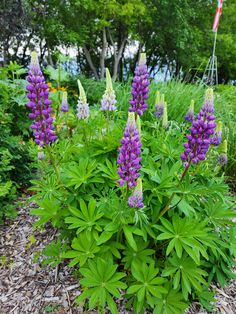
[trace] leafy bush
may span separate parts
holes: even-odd
[[[45,158],[40,161],[41,179],[33,181],[34,185],[31,189],[38,193],[32,198],[40,205],[31,212],[39,217],[36,227],[49,222],[56,228],[60,229],[62,246],[57,243],[52,244],[46,249],[47,262],[56,265],[63,259],[69,259],[71,267],[78,267],[82,292],[76,301],[83,304],[84,310],[95,308],[102,313],[107,306],[112,313],[117,313],[117,307],[114,299],[122,296],[127,299],[126,307],[132,309],[134,313],[143,313],[148,310],[154,313],[182,313],[192,300],[199,300],[204,307],[211,309],[212,293],[209,289],[211,281],[223,285],[235,275],[231,270],[236,252],[235,233],[235,223],[231,220],[236,216],[233,208],[234,202],[217,163],[218,153],[217,148],[212,148],[208,153],[207,160],[191,167],[183,179],[184,169],[179,157],[183,150],[184,136],[190,126],[179,118],[179,122],[170,121],[168,129],[163,128],[154,115],[152,105],[142,118],[142,176],[145,207],[136,209],[128,206],[127,201],[130,191],[117,185],[117,151],[126,121],[127,93],[121,97],[118,92],[118,111],[113,115],[107,116],[99,110],[97,104],[90,109],[90,118],[86,121],[68,120],[72,113],[59,113],[56,122],[59,140],[45,149]],[[179,107],[172,112],[183,116],[186,110]]]
[[[0,87],[1,91],[0,98],[0,169],[0,185],[1,189],[0,196],[1,207],[0,214],[0,223],[4,217],[4,216],[13,217],[15,216],[13,201],[17,198],[17,189],[26,187],[32,177],[31,173],[30,164],[32,160],[28,155],[28,146],[27,141],[29,137],[29,133],[28,129],[29,125],[29,121],[25,119],[26,114],[25,105],[26,98],[25,93],[25,80],[19,78],[21,74],[25,74],[25,70],[20,67],[15,63],[11,63],[7,68],[1,68],[0,77]]]

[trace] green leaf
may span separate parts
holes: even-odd
[[[135,251],[137,251],[137,245],[135,241],[132,233],[134,229],[132,228],[134,227],[128,226],[124,226],[123,228],[126,239],[128,243],[133,249]]]

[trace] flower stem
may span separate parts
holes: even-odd
[[[47,151],[53,166],[56,176],[58,180],[59,183],[60,181],[60,176],[58,168],[54,157],[52,153],[51,148],[49,145],[46,145],[46,149]]]
[[[166,204],[164,208],[160,213],[156,221],[155,222],[155,223],[170,209],[170,205],[176,193],[177,192],[173,192]],[[183,180],[186,175],[188,170],[190,166],[190,162],[189,165],[185,168],[184,172],[183,172],[178,185],[178,187]]]

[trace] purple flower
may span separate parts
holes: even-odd
[[[89,104],[88,106],[86,95],[82,85],[80,81],[78,80],[79,91],[80,93],[79,99],[77,105],[77,117],[80,121],[81,119],[83,120],[88,118],[89,116]]]
[[[147,109],[147,105],[146,101],[148,97],[149,87],[148,89],[149,83],[149,78],[148,71],[146,63],[146,55],[142,52],[138,66],[136,67],[135,74],[132,85],[132,97],[130,101],[131,106],[129,109],[130,112],[136,112],[140,117]]]
[[[141,178],[138,178],[137,181],[137,185],[134,190],[133,194],[128,198],[128,205],[132,208],[142,208],[144,207],[143,200],[142,183],[142,182]]]
[[[101,101],[101,111],[115,111],[116,109],[116,102],[117,104],[115,93],[113,89],[112,82],[109,70],[106,67],[106,89]]]
[[[67,96],[67,92],[63,92],[62,101],[60,108],[61,111],[64,112],[68,112],[69,109],[68,104]]]
[[[184,118],[186,121],[191,122],[194,120],[194,100],[192,100],[187,113]]]
[[[222,123],[220,120],[217,124],[216,129],[211,140],[211,144],[217,146],[221,143],[222,139]]]
[[[163,116],[164,112],[164,108],[165,104],[164,95],[161,95],[161,98],[159,92],[157,92],[155,104],[155,110],[154,114],[157,118],[161,118]]]
[[[216,125],[214,121],[215,119],[214,113],[213,90],[209,88],[206,92],[205,100],[200,111],[195,119],[194,119],[190,128],[190,134],[187,135],[188,142],[184,144],[185,151],[180,157],[185,163],[185,167],[188,168],[191,163],[196,164],[201,160],[205,160],[205,156],[208,150],[211,143],[211,137],[214,133],[214,128],[215,130]]]
[[[141,144],[139,132],[135,122],[135,113],[129,113],[128,121],[125,128],[124,135],[121,141],[122,146],[119,149],[119,154],[117,162],[119,166],[118,171],[120,178],[118,181],[119,185],[122,186],[127,182],[129,188],[131,189],[137,185],[136,180],[140,175],[139,171],[141,167],[141,156],[140,158],[142,144]]]
[[[29,101],[26,106],[31,109],[31,113],[29,114],[29,118],[34,120],[30,127],[33,129],[33,133],[35,138],[35,142],[41,147],[50,143],[56,140],[57,138],[54,131],[53,132],[54,126],[52,125],[53,119],[51,116],[52,109],[50,106],[52,101],[48,99],[49,92],[48,90],[48,86],[45,82],[45,80],[39,66],[38,57],[36,52],[32,52],[31,59],[30,69],[27,78],[29,85],[26,87],[29,92],[27,95]]]

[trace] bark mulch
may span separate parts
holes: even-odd
[[[4,226],[0,226],[0,314],[44,314],[48,313],[55,314],[80,314],[84,311],[75,304],[75,299],[80,293],[79,281],[75,277],[72,270],[65,263],[54,269],[52,269],[48,266],[41,266],[41,259],[40,254],[43,248],[58,236],[54,229],[48,227],[44,229],[32,229],[36,218],[29,215],[30,209],[36,206],[32,202],[29,206],[26,202],[22,200],[21,205],[18,211],[18,217],[13,221],[8,221]],[[217,289],[217,294],[216,311],[213,313],[236,314],[236,281],[231,281],[230,285],[224,289]],[[207,312],[201,310],[199,304],[192,304],[186,313],[191,314],[202,314]],[[132,313],[124,310],[123,300],[120,300],[119,309],[119,314]]]

